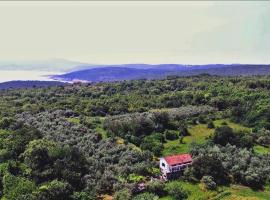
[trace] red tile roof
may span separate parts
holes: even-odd
[[[164,158],[166,161],[170,166],[174,165],[183,164],[187,163],[192,162],[192,158],[190,154],[180,154],[176,155],[168,156],[164,157]]]

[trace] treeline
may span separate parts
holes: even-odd
[[[54,87],[7,91],[1,91],[0,96],[1,116],[9,116],[26,111],[37,112],[48,110],[61,110],[70,109],[78,114],[88,116],[97,116],[116,115],[128,113],[149,111],[153,109],[174,108],[189,105],[199,106],[204,105],[208,105],[226,113],[228,117],[232,118],[235,121],[250,126],[260,128],[270,128],[269,106],[270,100],[269,94],[270,82],[268,77],[261,76],[247,77],[228,77],[206,76],[200,76],[181,78],[170,78],[163,80],[143,80],[127,81],[112,83],[101,83],[93,85],[82,84]]]

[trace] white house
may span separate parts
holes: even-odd
[[[192,162],[192,158],[190,154],[180,154],[176,155],[168,156],[160,158],[160,169],[162,173],[162,177],[165,179],[169,179],[175,177],[180,176],[184,169],[189,166]]]

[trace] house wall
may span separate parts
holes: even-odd
[[[169,166],[165,159],[164,158],[160,158],[160,165],[159,163],[161,171],[164,172],[168,173],[170,171]]]

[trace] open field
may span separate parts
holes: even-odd
[[[190,136],[186,136],[183,140],[183,144],[180,144],[178,138],[177,140],[169,141],[169,140],[164,144],[164,148],[163,155],[167,155],[179,153],[184,153],[188,152],[189,144],[193,142],[202,143],[205,141],[206,137],[210,136],[213,133],[214,129],[209,129],[206,124],[200,124],[198,125],[192,126],[192,127],[188,129],[191,135]]]
[[[167,141],[164,145],[163,155],[165,156],[167,155],[179,153],[184,153],[188,152],[189,146],[192,142],[200,143],[204,143],[207,138],[208,137],[212,134],[214,133],[214,129],[207,128],[207,124],[199,124],[189,127],[188,130],[191,136],[186,136],[183,140],[183,144],[180,144],[178,139],[176,140],[171,140],[173,141],[167,140]],[[216,127],[222,126],[223,123],[225,123],[233,129],[237,131],[243,131],[248,132],[252,131],[248,128],[238,124],[228,121],[230,120],[224,119],[220,119],[222,120],[218,120],[214,121],[215,128]]]
[[[174,182],[181,182],[183,188],[189,192],[189,195],[188,200],[210,200],[208,199],[215,200],[270,200],[270,193],[269,188],[265,188],[265,190],[263,191],[255,191],[247,187],[239,185],[224,186],[219,187],[216,191],[206,191],[201,189],[200,184],[194,184],[187,182],[186,182],[179,180],[180,181],[175,181],[169,182],[166,184],[171,184]],[[167,196],[162,198],[160,199],[162,200],[172,200],[174,199],[168,196]]]

